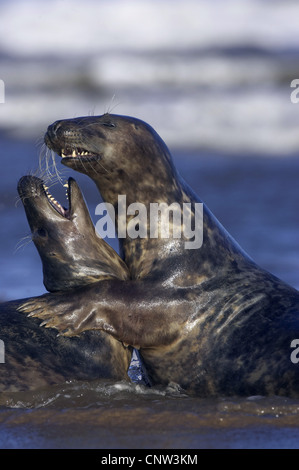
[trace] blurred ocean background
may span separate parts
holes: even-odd
[[[228,230],[256,262],[293,286],[299,289],[299,104],[291,102],[292,81],[299,78],[299,4],[297,0],[86,0],[54,0],[50,1],[0,0],[0,78],[5,84],[4,96],[0,98],[0,299],[5,300],[41,294],[44,290],[39,257],[29,237],[29,227],[16,190],[18,179],[38,168],[45,129],[53,120],[107,112],[136,116],[150,123],[166,142],[182,175]],[[298,418],[299,404],[287,401],[250,403],[246,400],[229,402],[229,406],[201,401],[180,400],[180,407],[164,402],[167,398],[149,397],[136,405],[141,394],[134,389],[125,398],[124,410],[130,408],[138,432],[138,424],[143,425],[144,415],[136,412],[146,406],[149,421],[154,415],[160,424],[156,430],[149,429],[141,445],[188,447],[297,446],[299,430],[289,416]],[[45,430],[40,428],[25,441],[19,433],[18,424],[7,411],[1,415],[5,430],[0,435],[0,445],[10,447],[59,445],[59,437],[49,441],[39,438]],[[57,157],[57,166],[63,177],[74,176],[82,188],[93,218],[95,205],[99,202],[98,192],[89,178],[62,167]],[[16,400],[14,408],[44,407],[56,400],[31,399]],[[163,406],[170,406],[166,442],[158,438]],[[130,447],[130,443],[113,428],[111,436],[102,445]],[[109,395],[111,410],[116,401],[119,413],[120,394],[109,393],[105,387],[98,392],[100,397]],[[61,441],[65,446],[98,445],[86,433],[86,440]],[[65,429],[59,428],[58,437],[68,431],[74,415],[66,415]],[[186,420],[191,412],[202,426],[195,430]],[[180,439],[174,429],[182,419],[187,430]],[[62,188],[58,183],[52,192],[63,202]],[[264,409],[279,429],[262,420]],[[226,434],[216,425],[229,417]],[[80,408],[77,388],[70,406]],[[39,415],[27,415],[28,427]],[[97,406],[93,396],[88,395],[90,407]],[[7,435],[6,420],[14,424]],[[283,416],[285,420],[277,424],[277,416]],[[175,424],[169,417],[177,413]],[[107,410],[107,424],[111,418]]]

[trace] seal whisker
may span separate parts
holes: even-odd
[[[38,147],[45,146],[44,141],[44,137],[42,134],[41,136],[37,138],[35,142],[35,146]]]
[[[49,164],[50,152],[51,152],[46,146],[45,149],[45,153],[44,151],[43,153],[44,148],[42,148],[40,153],[39,160],[39,167],[43,173],[49,175],[50,171],[49,170]],[[45,167],[43,170],[43,163],[45,163]],[[44,153],[44,155],[42,154]]]
[[[92,110],[89,111],[88,115],[91,116],[95,116],[95,105],[94,105]]]
[[[45,159],[46,161],[46,167],[47,165],[47,155],[49,151],[48,147],[47,147],[44,142],[41,146],[39,154],[39,167],[42,171],[42,163]]]
[[[99,166],[108,174],[112,173],[111,172],[105,168],[103,164],[100,162],[99,161]],[[93,171],[96,171],[94,172],[98,174],[100,173],[98,169],[94,169],[93,164],[92,166],[92,162],[87,162],[90,167],[91,167]]]
[[[32,242],[32,238],[31,233],[21,238],[17,243],[15,247],[14,254],[21,249],[25,248],[28,245]]]
[[[44,182],[48,182],[45,180],[51,181],[53,177],[51,176],[50,180],[46,169],[41,167],[42,166],[38,166],[35,170],[31,170],[29,173],[29,175],[42,179]]]
[[[51,178],[55,175],[60,182],[62,182],[61,176],[59,170],[58,170],[55,158],[55,151],[51,150],[44,144],[41,149],[39,156],[39,168],[43,175],[47,175],[47,178]],[[45,163],[45,168],[43,168],[43,163]]]
[[[92,162],[88,161],[86,161],[82,160],[82,165],[83,167],[86,172],[88,171],[88,167],[89,167],[94,171],[97,173],[97,170],[95,170],[92,164]]]
[[[13,205],[17,208],[20,202],[22,202],[22,198],[19,196],[18,195],[15,199],[15,204]]]
[[[107,108],[104,112],[104,114],[111,114],[114,109],[122,103],[120,102],[115,103],[114,102],[116,97],[116,96],[114,93],[110,101],[110,102],[107,107]],[[112,104],[114,103],[114,105]]]
[[[111,171],[107,170],[101,162],[99,163],[101,167],[102,168],[103,168],[108,175],[109,173],[110,175]],[[96,172],[99,173],[99,171]]]
[[[51,154],[53,165],[54,170],[57,177],[60,182],[62,183],[62,179],[61,178],[60,173],[57,167],[55,157],[55,152],[53,151],[52,150]]]

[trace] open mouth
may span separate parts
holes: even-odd
[[[95,158],[99,158],[99,155],[96,155],[96,154],[80,148],[72,148],[74,149],[65,148],[58,152],[62,159],[67,160],[93,161]]]
[[[59,155],[63,159],[63,163],[72,162],[86,162],[93,161],[100,158],[100,155],[96,152],[87,148],[83,148],[79,143],[77,146],[75,142],[69,142],[69,143],[64,140],[64,143],[60,143],[58,139],[53,139],[50,131],[45,133],[44,141],[47,147],[52,150]]]
[[[70,214],[71,202],[71,178],[69,178],[68,182],[67,182],[63,185],[66,189],[66,195],[67,199],[69,202],[69,207],[65,208],[60,202],[55,199],[53,195],[49,192],[49,188],[43,183],[42,182],[42,187],[47,198],[48,203],[50,204],[52,208],[62,216],[66,218],[69,218]]]
[[[73,190],[76,190],[76,181],[71,177],[69,177],[67,182],[63,185],[66,190],[66,196],[68,208],[65,207],[50,193],[49,188],[43,180],[33,175],[28,175],[21,177],[18,183],[18,193],[25,207],[35,206],[39,207],[37,199],[39,199],[43,207],[46,202],[51,209],[64,218],[70,219],[72,214],[72,206]]]

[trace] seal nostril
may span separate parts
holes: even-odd
[[[49,126],[48,125],[47,133],[50,138],[55,138],[60,137],[63,133],[62,127],[61,125],[61,121],[55,121],[54,123]]]

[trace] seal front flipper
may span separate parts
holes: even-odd
[[[59,293],[45,294],[41,296],[33,298],[19,306],[16,310],[22,313],[26,313],[30,317],[36,317],[44,321],[39,325],[48,328],[56,328],[59,332],[65,336],[76,336],[81,332],[80,328],[76,328],[76,324],[75,319],[78,318],[79,313],[76,308],[74,301],[73,303],[74,296],[77,292],[68,291],[70,294],[69,302],[65,293]]]
[[[162,287],[159,282],[145,281],[130,281],[130,283],[114,280],[107,280],[60,294],[48,294],[35,298],[20,306],[18,310],[30,316],[43,320],[43,326],[55,328],[65,336],[75,336],[87,330],[97,329],[105,331],[123,343],[138,348],[154,348],[159,346],[163,347],[175,343],[179,336],[183,339],[185,330],[190,332],[190,295],[195,299],[199,292],[191,292],[187,289],[180,290]],[[192,311],[194,324],[196,323],[194,311]],[[155,294],[155,301],[152,300]]]

